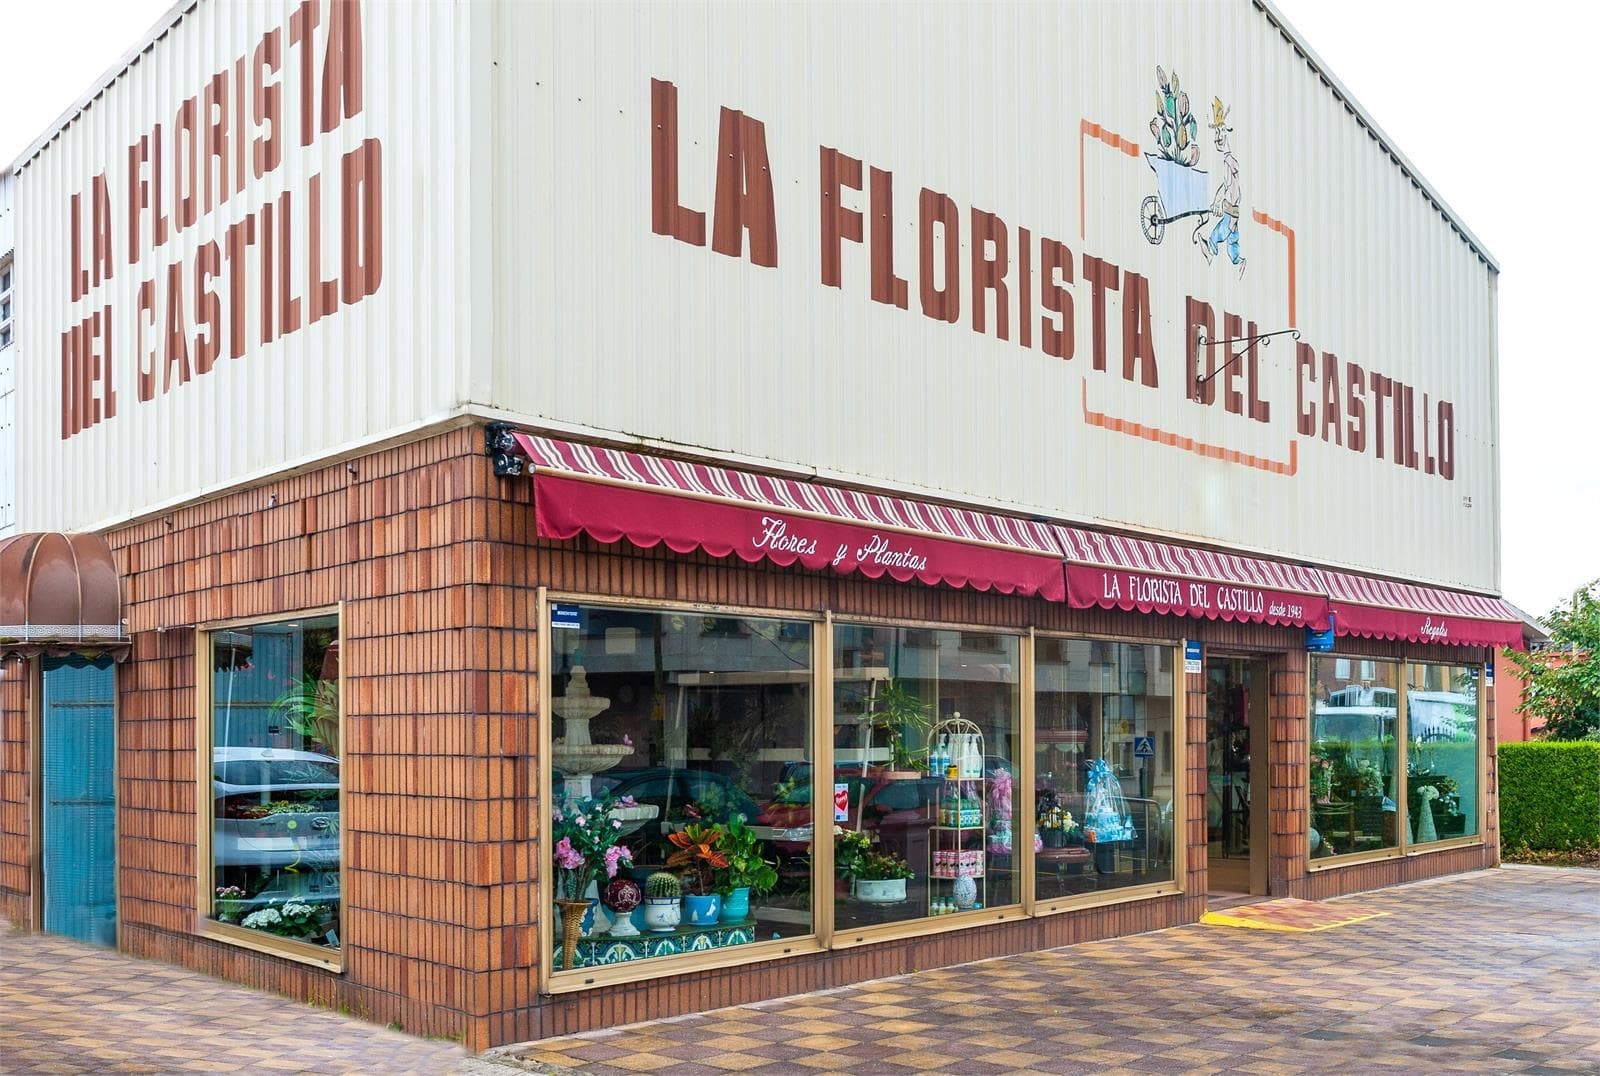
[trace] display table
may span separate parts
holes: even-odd
[[[756,922],[752,917],[738,922],[700,927],[682,926],[670,932],[643,932],[633,937],[615,937],[604,935],[583,938],[577,943],[574,967],[590,967],[713,949],[749,943],[755,940]],[[554,969],[561,970],[563,955],[558,938],[552,960]]]

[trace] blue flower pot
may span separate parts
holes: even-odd
[[[717,924],[721,908],[721,898],[719,894],[703,895],[687,895],[682,899],[688,923],[695,926],[708,926]]]
[[[738,887],[722,898],[722,905],[719,917],[719,921],[723,923],[731,923],[741,921],[749,917],[749,903],[750,891],[749,887]]]

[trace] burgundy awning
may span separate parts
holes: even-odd
[[[535,513],[539,536],[566,539],[582,532],[608,544],[624,538],[643,549],[663,543],[680,554],[699,549],[718,557],[735,555],[748,562],[763,561],[881,577],[1064,600],[1065,590],[1059,549],[1046,525],[1022,519],[518,433],[512,437],[533,466]]]
[[[125,652],[129,643],[123,628],[120,579],[107,541],[97,534],[26,533],[0,539],[0,657],[46,653],[59,654],[78,652]]]
[[[1075,608],[1099,607],[1268,624],[1327,628],[1328,599],[1316,570],[1294,565],[1058,525],[1053,532],[1065,551],[1068,603]]]
[[[1336,634],[1440,644],[1521,648],[1523,644],[1522,619],[1508,604],[1494,598],[1332,571],[1320,572],[1330,596]]]

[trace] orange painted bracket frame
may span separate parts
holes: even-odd
[[[1138,144],[1104,127],[1100,124],[1084,118],[1080,120],[1079,165],[1080,241],[1086,237],[1086,220],[1085,163],[1085,138],[1092,137],[1133,158],[1139,158],[1140,152]]]
[[[1287,462],[1279,461],[1196,440],[1190,437],[1165,431],[1159,428],[1111,416],[1091,409],[1088,400],[1088,379],[1084,378],[1082,384],[1082,408],[1084,420],[1088,425],[1192,452],[1201,456],[1289,477],[1296,476],[1298,468],[1297,443],[1291,438],[1289,442]]]
[[[1288,323],[1290,327],[1298,327],[1297,312],[1297,281],[1296,236],[1294,230],[1275,218],[1257,209],[1252,211],[1252,216],[1256,223],[1260,224],[1284,236],[1287,242],[1288,268],[1287,286],[1288,290]]]

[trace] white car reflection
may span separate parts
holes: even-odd
[[[213,756],[213,793],[214,799],[213,862],[217,868],[246,867],[306,872],[334,870],[339,865],[339,759],[315,752],[253,747],[216,747]]]

